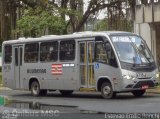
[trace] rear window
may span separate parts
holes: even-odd
[[[12,61],[12,46],[11,45],[8,45],[4,46],[4,61],[6,64],[10,64]]]

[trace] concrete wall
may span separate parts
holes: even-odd
[[[153,11],[152,8],[153,7],[150,3],[148,6],[147,4],[144,8],[144,22],[146,23],[154,21],[153,20],[153,16],[154,16],[152,12]]]
[[[137,33],[143,37],[146,41],[154,56],[154,57],[160,67],[160,0],[158,2],[150,3],[149,3],[145,5],[141,4],[137,4],[136,8],[135,9],[135,19],[134,32]]]
[[[137,7],[136,5],[135,15],[135,19],[136,23],[143,23],[143,15],[144,9],[143,11],[143,6],[138,5]]]
[[[145,5],[137,5],[135,9],[135,19],[136,23],[149,23],[156,22],[160,22],[160,2],[158,3],[149,4]]]
[[[154,22],[160,22],[160,2],[156,4],[155,3],[153,8],[154,10]]]
[[[146,42],[150,49],[151,49],[151,36],[150,32],[151,32],[150,26],[146,23],[142,23],[144,24],[135,24],[135,29],[134,27],[135,31],[134,32],[140,35]]]

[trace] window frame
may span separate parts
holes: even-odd
[[[24,63],[38,63],[39,61],[39,54],[40,50],[39,52],[40,49],[39,42],[28,42],[30,43],[25,43],[24,46]],[[30,62],[25,60],[26,54],[26,47],[27,45],[31,45],[32,44],[37,44],[38,48],[37,53],[37,60],[35,61],[30,61]],[[30,53],[32,53],[31,51]],[[28,53],[29,53],[29,52],[28,51]]]
[[[8,44],[4,45],[4,56],[3,60],[5,64],[11,64],[13,60],[13,55],[12,51],[13,53],[12,45],[11,44]],[[11,49],[11,51],[12,52],[8,53],[7,54],[10,54],[9,58],[10,56],[10,62],[6,62],[6,53],[6,48],[8,45]]]
[[[57,41],[52,41],[54,40],[50,41],[44,41],[40,43],[39,50],[39,61],[43,63],[52,62],[57,62],[59,59],[59,41],[55,40]],[[43,44],[44,43],[57,43],[57,56],[56,60],[45,61],[41,61],[41,53],[42,55],[41,48],[41,44]]]
[[[102,62],[98,60],[97,59],[97,44],[104,44],[105,46],[106,43],[102,41],[103,42],[97,41],[99,42],[95,42],[95,59],[94,57],[95,61],[95,62],[99,62],[100,63],[109,65],[109,61],[108,63],[106,62]],[[103,49],[105,49],[105,53],[108,58],[107,50],[106,52],[106,47]],[[107,58],[107,60],[108,60],[108,59]]]
[[[111,42],[110,43],[107,37],[100,36],[97,36],[98,39],[100,37],[100,40],[97,40],[95,37],[95,62],[97,62],[111,66],[111,67],[118,68],[118,63],[116,55],[112,45]],[[110,63],[110,61],[107,63],[101,62],[97,60],[96,56],[97,54],[96,53],[97,49],[96,44],[99,43],[105,44],[105,52],[108,58],[108,60],[111,60],[110,57],[107,52],[106,44],[108,43],[110,45],[111,49],[110,49],[113,54],[114,54],[115,62],[116,60],[116,66],[115,66]]]
[[[61,62],[65,62],[74,61],[76,57],[76,43],[75,39],[68,39],[64,40],[60,40],[59,45],[59,61]],[[70,59],[63,59],[65,60],[61,59],[61,43],[64,42],[69,42],[70,41],[74,42],[74,55],[73,59],[69,60]]]

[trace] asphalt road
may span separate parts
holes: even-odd
[[[72,96],[64,97],[66,96],[61,96],[60,93],[56,92],[50,93],[46,96],[42,97],[34,97],[30,95],[30,92],[26,91],[1,90],[0,91],[0,95],[5,97],[8,103],[5,105],[0,106],[0,112],[2,112],[1,116],[3,116],[7,113],[10,117],[15,116],[15,118],[13,119],[18,119],[24,118],[28,119],[28,117],[38,119],[48,118],[55,119],[53,118],[60,119],[86,119],[105,119],[105,118],[109,119],[118,118],[116,119],[122,118],[122,119],[126,118],[127,119],[131,118],[142,119],[140,118],[147,119],[160,119],[160,94],[146,93],[143,97],[139,98],[135,98],[132,94],[127,93],[122,94],[118,94],[116,98],[114,99],[103,99],[99,93],[89,92],[75,92]],[[16,115],[14,114],[18,114],[18,116]]]

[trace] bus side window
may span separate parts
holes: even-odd
[[[12,61],[12,46],[10,45],[6,45],[4,48],[5,51],[4,52],[5,56],[4,54],[4,61],[6,64],[10,64]]]
[[[105,43],[106,42],[96,42],[95,47],[96,51],[95,49],[96,53],[95,51],[95,58],[97,62],[99,62],[107,64],[114,67],[118,67],[115,55],[114,56],[114,52],[109,42]]]
[[[101,42],[97,42],[95,45],[95,52],[96,50],[95,55],[95,59],[98,63],[99,62],[107,64],[109,63],[109,61],[106,51],[105,47],[105,43]]]
[[[41,43],[40,48],[40,61],[45,62],[57,61],[58,57],[58,42],[56,41],[52,42],[45,42]]]
[[[70,60],[74,60],[75,56],[75,41],[73,40],[69,40],[65,41],[61,41],[60,44],[60,60],[63,61]]]
[[[33,63],[38,62],[38,58],[39,44],[37,43],[28,43],[30,44],[26,44],[25,47],[24,60],[26,63]]]

